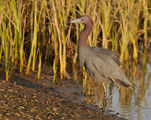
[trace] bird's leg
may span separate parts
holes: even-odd
[[[104,93],[103,104],[103,113],[107,108],[107,93],[106,88],[104,83],[102,83],[104,89]]]
[[[104,101],[107,97],[107,93],[106,88],[104,83],[102,83],[104,91]]]
[[[106,100],[106,101],[110,99],[118,90],[119,92],[120,87],[118,83],[113,79],[111,80],[117,85],[117,89],[113,91],[113,92]]]

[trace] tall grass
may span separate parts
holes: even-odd
[[[77,0],[73,1],[69,0],[34,0],[36,1],[29,0],[25,1],[21,0],[16,0],[6,1],[0,0],[0,59],[0,63],[2,66],[1,70],[5,69],[6,79],[7,81],[12,73],[19,68],[20,73],[24,73],[29,74],[30,70],[38,72],[37,77],[40,78],[41,68],[44,61],[49,63],[52,65],[53,77],[53,83],[58,74],[61,79],[66,78],[70,78],[69,72],[68,68],[72,67],[73,71],[78,71],[77,67],[78,47],[78,42],[79,32],[83,29],[83,25],[75,24],[73,25],[68,22],[72,19],[75,19],[81,15],[85,14],[89,15],[92,19],[94,23],[92,32],[89,37],[88,42],[89,46],[95,46],[102,47],[114,50],[118,54],[120,54],[121,61],[126,60],[129,65],[126,66],[130,68],[131,61],[135,61],[131,64],[136,64],[139,62],[139,58],[143,56],[143,52],[147,50],[151,41],[149,41],[151,34],[149,33],[151,29],[151,16],[150,12],[151,6],[150,0],[117,0]],[[87,77],[84,72],[83,86],[86,88],[90,88],[89,83],[87,87]],[[143,59],[143,64],[145,64],[146,59]]]

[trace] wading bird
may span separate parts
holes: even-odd
[[[120,84],[121,85],[125,87],[131,88],[132,86],[125,74],[119,66],[120,62],[116,54],[112,51],[107,49],[96,47],[91,47],[87,44],[87,40],[90,33],[92,29],[93,23],[90,17],[86,15],[83,15],[81,18],[74,20],[71,21],[71,23],[81,23],[85,25],[83,30],[80,33],[78,44],[78,50],[79,60],[80,66],[84,66],[86,71],[91,78],[92,78],[94,83],[95,83],[95,86],[99,86],[101,83],[102,87],[103,85],[104,91],[103,110],[106,110],[107,106],[107,100],[111,98],[115,92],[116,93],[120,88]],[[111,82],[116,84],[117,86],[117,88],[108,98],[107,95],[105,84],[107,82]],[[101,91],[96,91],[97,93],[95,94],[99,95],[100,92],[101,94]]]

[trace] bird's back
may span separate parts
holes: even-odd
[[[120,84],[127,87],[131,86],[131,84],[125,74],[122,70],[119,65],[120,62],[117,56],[114,52],[103,48],[93,47],[86,46],[86,47],[79,50],[79,55],[80,65],[82,66],[84,65],[88,74],[90,75],[95,82],[100,83],[105,82],[109,82],[113,79]]]

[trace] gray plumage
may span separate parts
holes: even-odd
[[[85,66],[86,70],[86,71],[92,78],[96,83],[111,82],[112,82],[112,78],[113,79],[118,83],[126,87],[132,86],[125,74],[121,69],[119,66],[119,60],[115,53],[109,50],[101,48],[95,47],[90,47],[88,46],[80,49],[79,50],[79,60],[80,66]]]
[[[131,87],[132,86],[122,69],[120,67],[120,62],[116,54],[112,51],[107,49],[96,47],[91,47],[87,45],[87,42],[88,36],[90,33],[92,29],[93,23],[89,16],[85,15],[78,19],[71,21],[73,23],[83,23],[85,26],[83,30],[80,33],[78,45],[78,49],[79,61],[81,67],[84,66],[88,75],[92,78],[97,90],[96,93],[99,98],[100,94],[101,91],[98,91],[101,84],[103,85],[104,91],[104,101],[103,106],[106,106],[107,102],[108,99],[111,98],[114,93],[118,91],[120,87],[119,85],[121,85],[127,87]],[[104,84],[107,82],[111,82],[116,84],[118,88],[107,98],[106,99],[107,94],[106,92],[106,88]],[[105,108],[107,107],[102,107]]]

